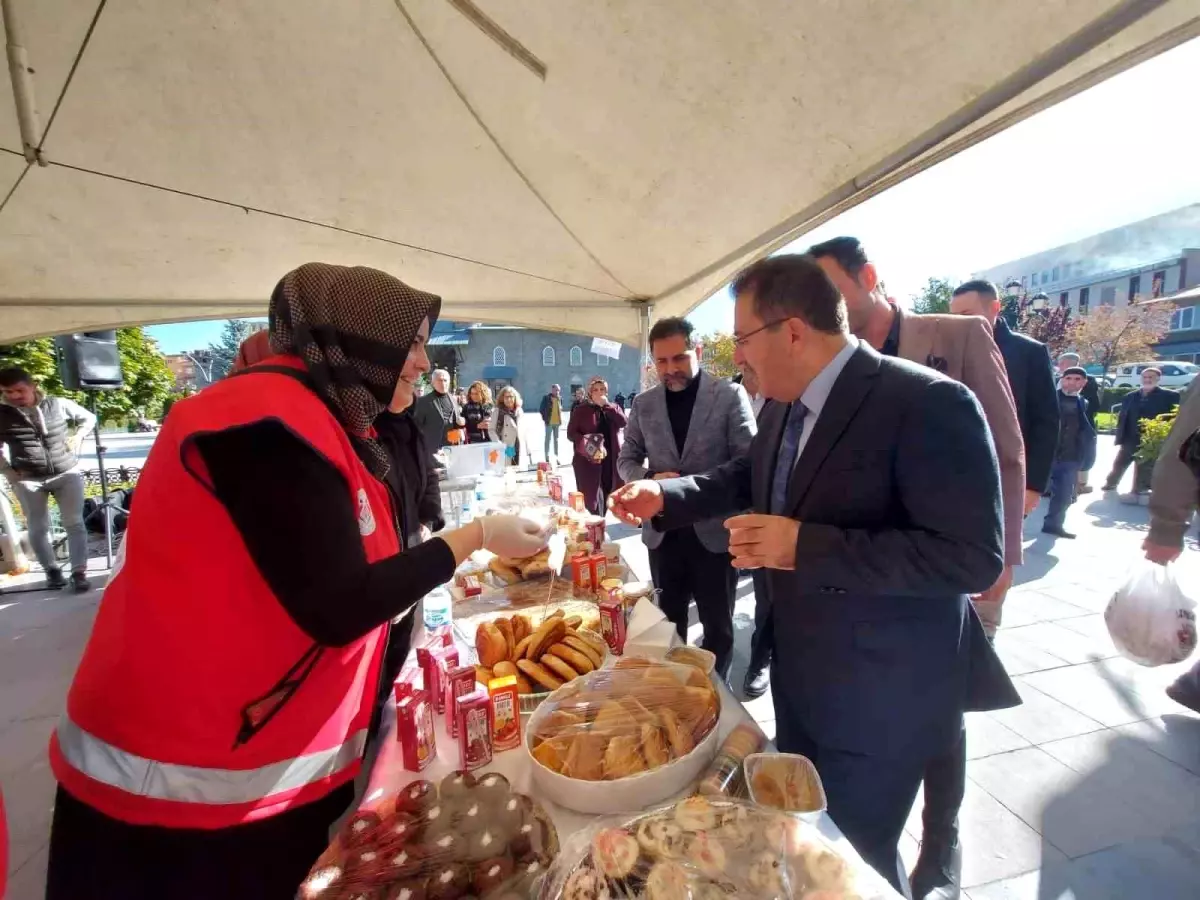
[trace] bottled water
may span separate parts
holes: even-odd
[[[450,624],[452,616],[452,596],[445,585],[440,585],[428,593],[423,599],[423,619],[426,629],[433,629],[443,625]]]

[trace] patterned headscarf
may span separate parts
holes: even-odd
[[[284,276],[272,294],[269,318],[271,346],[275,352],[297,355],[303,360],[316,389],[344,427],[364,447],[367,465],[376,477],[383,478],[391,465],[385,449],[373,438],[372,423],[391,400],[406,358],[422,322],[428,317],[431,329],[440,309],[441,298],[412,288],[385,272],[365,267],[347,267],[322,263],[307,263]]]

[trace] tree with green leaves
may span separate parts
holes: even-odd
[[[711,335],[702,336],[697,340],[702,346],[702,355],[701,365],[704,370],[717,377],[731,377],[737,373],[738,369],[734,362],[734,355],[735,343],[732,334],[717,332]]]
[[[210,344],[207,352],[211,363],[211,381],[220,380],[228,374],[243,342],[250,336],[264,327],[261,321],[241,319],[230,319],[225,322],[220,336],[217,341]]]
[[[950,312],[950,302],[953,290],[952,282],[948,279],[930,277],[920,292],[911,296],[911,310],[917,314],[946,314]]]

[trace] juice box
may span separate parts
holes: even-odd
[[[521,737],[521,728],[517,681],[515,676],[509,675],[491,679],[488,684],[491,706],[493,746],[494,753],[520,747]]]

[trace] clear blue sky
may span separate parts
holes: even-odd
[[[849,233],[863,240],[891,294],[904,302],[931,277],[965,279],[970,273],[1200,200],[1200,116],[1196,115],[1196,86],[1200,71],[1200,42],[1198,38],[1050,109],[860,205],[795,242],[796,250],[829,237]],[[221,321],[155,326],[148,329],[167,354],[205,346],[220,335]],[[690,317],[701,332],[732,330],[732,304],[723,290],[696,309]]]

